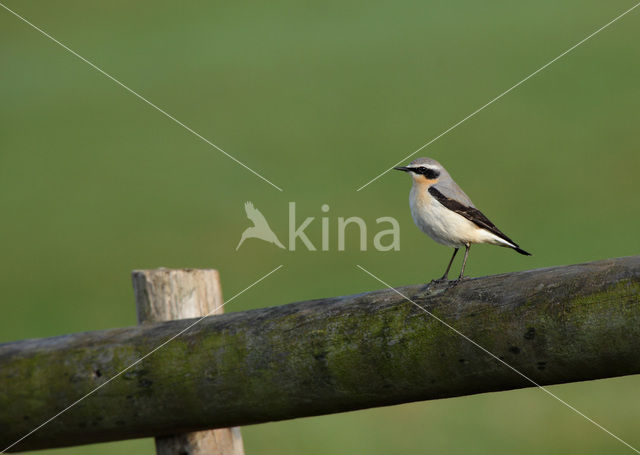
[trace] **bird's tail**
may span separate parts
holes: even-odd
[[[524,255],[531,256],[532,254],[518,247],[513,247],[514,250],[520,254]]]

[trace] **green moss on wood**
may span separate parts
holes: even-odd
[[[390,290],[209,317],[140,363],[15,447],[21,450],[175,433],[214,427],[226,427],[407,402],[530,386],[523,378]],[[640,373],[640,256],[572,266],[516,273],[471,280],[456,286],[412,286],[399,289],[414,301],[542,385]],[[173,322],[0,345],[0,443],[5,446],[132,363],[185,327],[192,321]]]

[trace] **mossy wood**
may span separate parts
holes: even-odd
[[[532,384],[389,289],[349,296],[324,299],[209,317],[12,448],[17,451],[178,433],[318,415],[409,402],[528,387]],[[453,287],[419,285],[397,288],[404,294],[540,384],[554,384],[640,373],[640,255],[571,266],[550,268],[472,279]],[[190,319],[133,327],[0,344],[0,448],[4,448],[190,324]],[[257,298],[256,307],[269,301]]]
[[[176,270],[161,268],[152,270],[133,270],[132,277],[139,323],[144,324],[173,320],[193,318],[224,313],[223,300],[218,270],[208,269],[180,269]],[[158,436],[155,439],[156,455],[244,455],[243,443],[239,427],[234,427]],[[208,399],[214,399],[211,395]]]

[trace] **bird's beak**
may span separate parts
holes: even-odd
[[[394,167],[395,170],[404,171],[404,172],[408,172],[412,169],[411,168],[405,167]]]

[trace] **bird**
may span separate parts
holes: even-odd
[[[274,244],[283,249],[285,248],[271,229],[263,214],[256,208],[254,206],[252,202],[249,201],[244,204],[246,214],[249,220],[253,222],[253,226],[248,228],[243,231],[240,241],[236,249],[236,252],[247,238],[257,238]]]
[[[431,281],[436,282],[448,281],[448,275],[455,257],[461,247],[465,247],[465,253],[459,277],[453,282],[457,283],[462,280],[471,245],[485,243],[510,248],[523,255],[531,255],[497,228],[482,212],[475,207],[471,200],[456,183],[444,167],[433,158],[418,158],[406,166],[393,168],[410,174],[413,181],[409,199],[412,218],[419,229],[436,242],[455,249],[443,276]]]

